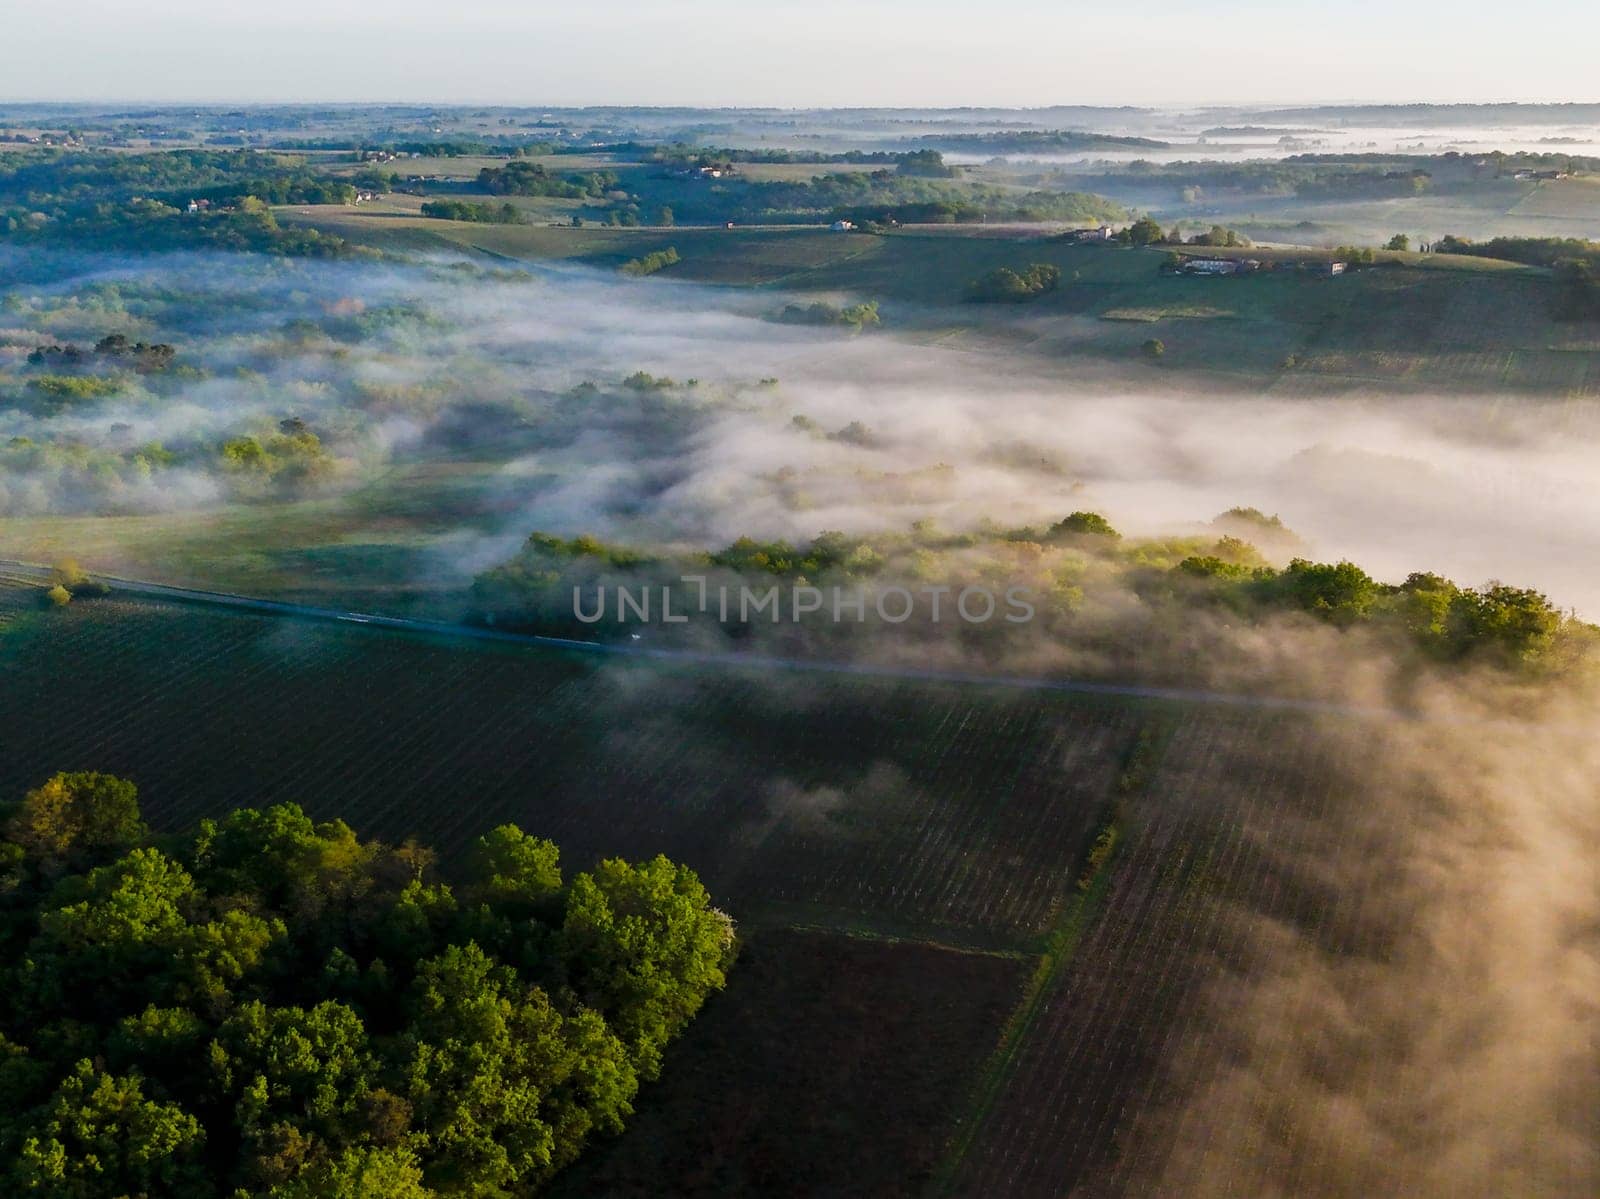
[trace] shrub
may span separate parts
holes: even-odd
[[[864,328],[877,327],[882,324],[878,303],[873,301],[856,304],[841,309],[825,302],[818,301],[807,305],[789,304],[782,309],[776,318],[780,323],[822,326],[845,326],[858,333]]]
[[[640,277],[650,275],[680,262],[681,258],[675,247],[668,247],[624,263],[619,269],[623,274],[635,277]]]
[[[1032,264],[1020,273],[1003,267],[990,272],[969,284],[965,298],[973,302],[1024,302],[1055,290],[1060,284],[1060,269],[1050,264]]]

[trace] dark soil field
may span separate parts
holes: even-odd
[[[551,1193],[567,1199],[583,1196],[869,1195],[887,1198],[924,1194],[951,1130],[962,1112],[972,1078],[992,1048],[1029,967],[1023,959],[804,931],[757,932],[746,944],[725,993],[715,998],[667,1058],[662,1081],[644,1092],[629,1131],[564,1174]]]
[[[1245,933],[1249,914],[1266,910],[1293,919],[1296,908],[1340,912],[1337,897],[1290,891],[1287,880],[1262,857],[1258,833],[1279,835],[1303,819],[1322,817],[1339,774],[1333,764],[1277,717],[1215,719],[1195,715],[1174,728],[1148,783],[1122,806],[1129,839],[1100,898],[1096,919],[1072,954],[1071,967],[1046,983],[997,1103],[986,1111],[962,1160],[955,1190],[962,1195],[1079,1193],[1097,1195],[1141,1194],[1161,1172],[1166,1152],[1161,1144],[1143,1144],[1138,1155],[1124,1155],[1137,1129],[1165,1104],[1180,1102],[1190,1086],[1164,1073],[1181,1046],[1204,1037],[1207,983],[1248,970],[1250,949]],[[1250,746],[1248,767],[1239,758],[1240,746]]]
[[[572,869],[606,856],[643,857],[664,853],[693,867],[739,920],[760,916],[1003,945],[1025,943],[1048,928],[1104,807],[1121,756],[1138,728],[1139,712],[1125,705],[861,679],[671,668],[514,647],[449,644],[345,627],[113,598],[29,616],[0,643],[8,683],[0,695],[0,791],[17,795],[60,769],[102,769],[136,780],[147,816],[169,828],[230,807],[292,801],[391,841],[415,835],[449,853],[507,820],[560,843]],[[31,608],[37,592],[14,590],[11,605]]]
[[[15,796],[62,768],[109,770],[138,780],[145,814],[166,829],[239,805],[294,801],[390,840],[415,835],[450,853],[490,826],[508,819],[559,843],[569,872],[607,854],[637,858],[664,852],[693,866],[743,929],[746,948],[728,989],[691,1028],[629,1131],[564,1184],[563,1194],[696,1194],[907,1195],[929,1193],[1035,968],[1041,939],[1073,904],[1073,883],[1146,714],[1135,706],[901,684],[599,666],[586,656],[434,641],[382,632],[130,599],[81,600],[61,611],[42,610],[37,588],[0,588],[0,792]],[[717,1097],[711,1109],[673,1102],[685,1090]]]
[[[292,801],[391,841],[414,835],[451,855],[488,827],[508,820],[559,843],[569,873],[603,856],[670,856],[693,867],[743,930],[745,957],[641,1099],[635,1123],[561,1182],[560,1195],[1150,1195],[1235,1179],[1239,1194],[1353,1195],[1361,1177],[1334,1169],[1346,1144],[1323,1112],[1372,1089],[1390,1051],[1383,1032],[1316,1016],[1325,988],[1262,990],[1277,944],[1358,980],[1388,962],[1411,914],[1391,870],[1397,836],[1365,796],[1421,794],[1388,767],[1376,725],[1261,710],[1082,698],[893,680],[607,662],[576,653],[474,643],[116,597],[44,611],[35,588],[0,588],[0,793],[13,798],[58,770],[106,770],[136,779],[147,816],[166,829],[236,806]],[[1303,1110],[1287,1098],[1263,1117],[1271,1142],[1210,1150],[1213,1090],[1246,1098],[1315,1095]],[[1281,1039],[1240,1017],[1247,1000],[1287,1022]],[[1328,1037],[1351,1050],[1352,1070],[1325,1074]],[[1405,1168],[1362,1157],[1373,1181],[1408,1177]],[[1111,830],[1114,848],[1099,869],[1090,847]]]

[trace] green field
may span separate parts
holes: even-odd
[[[330,602],[448,616],[458,614],[469,575],[450,571],[440,548],[464,533],[498,531],[505,516],[492,495],[492,483],[506,458],[492,454],[480,462],[420,463],[388,469],[360,488],[338,496],[267,505],[244,505],[145,515],[61,515],[0,518],[0,543],[13,558],[48,563],[63,557],[81,557],[108,574],[156,574],[169,582],[285,597],[311,603]]]
[[[469,225],[360,213],[316,214],[317,225],[385,245],[456,247],[523,261],[568,261],[610,270],[635,257],[672,246],[683,256],[662,278],[883,302],[886,327],[910,337],[1037,355],[1047,360],[1081,357],[1131,365],[1156,386],[1198,376],[1250,391],[1363,391],[1379,384],[1397,391],[1508,391],[1567,400],[1600,394],[1600,330],[1555,320],[1546,273],[1493,259],[1433,254],[1381,254],[1382,266],[1332,278],[1282,271],[1232,278],[1171,277],[1159,270],[1166,250],[1068,245],[1035,235],[962,228],[908,230],[884,237],[833,233],[822,228],[606,229]],[[963,304],[967,283],[998,266],[1022,269],[1034,262],[1053,264],[1063,272],[1059,290],[1024,306]],[[1265,249],[1217,252],[1263,259],[1327,257],[1328,251]],[[1158,368],[1143,366],[1139,346],[1152,335],[1161,338],[1167,350]]]

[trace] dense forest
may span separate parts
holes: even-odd
[[[590,1138],[621,1130],[640,1082],[659,1075],[662,1050],[722,983],[735,949],[733,929],[692,872],[661,857],[637,865],[611,859],[566,880],[554,845],[506,825],[484,835],[460,871],[444,871],[426,846],[363,841],[342,821],[315,822],[294,804],[239,810],[180,835],[155,836],[142,820],[133,783],[106,774],[57,774],[7,810],[0,848],[0,1141],[5,1193],[96,1199],[140,1195],[193,1199],[251,1195],[288,1199],[525,1195],[575,1157]]]
[[[0,239],[72,245],[76,247],[153,250],[202,247],[318,257],[348,257],[362,252],[335,235],[281,227],[267,207],[272,204],[343,204],[356,197],[353,183],[311,173],[298,158],[252,151],[179,150],[140,154],[46,151],[0,153]]]
[[[680,204],[677,215],[693,220],[799,223],[820,220],[848,219],[858,223],[976,223],[982,221],[1054,221],[1093,223],[1125,220],[1127,212],[1119,203],[1081,192],[1025,191],[965,183],[916,173],[882,169],[869,172],[840,172],[822,175],[805,182],[769,181],[729,187]]]

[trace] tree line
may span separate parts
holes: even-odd
[[[1495,582],[1478,589],[1462,587],[1441,575],[1415,571],[1400,585],[1381,584],[1352,562],[1319,563],[1297,558],[1282,570],[1228,560],[1212,554],[1185,558],[1176,570],[1190,586],[1183,593],[1190,599],[1224,604],[1240,610],[1296,609],[1341,627],[1370,623],[1399,630],[1430,655],[1447,660],[1474,659],[1512,668],[1541,667],[1552,661],[1568,619],[1540,592]]]
[[[521,211],[509,202],[497,205],[454,200],[436,200],[423,203],[420,208],[421,215],[432,218],[476,223],[499,224],[525,224]]]
[[[1264,622],[1297,613],[1347,630],[1363,628],[1384,636],[1393,650],[1414,650],[1436,662],[1481,664],[1512,672],[1554,673],[1588,658],[1598,631],[1563,612],[1538,591],[1497,582],[1467,588],[1437,574],[1416,571],[1399,584],[1380,583],[1351,561],[1325,563],[1297,557],[1281,569],[1268,564],[1256,546],[1238,537],[1125,540],[1103,514],[1079,510],[1047,525],[946,532],[920,521],[910,531],[862,536],[827,530],[808,542],[742,537],[719,549],[688,555],[657,554],[584,536],[572,540],[536,532],[513,559],[477,577],[473,595],[498,625],[593,636],[593,630],[571,624],[573,589],[623,585],[637,589],[692,574],[758,586],[774,577],[811,586],[942,582],[957,591],[962,579],[1027,578],[1026,563],[1040,564],[1037,594],[1041,617],[1054,637],[1095,639],[1106,632],[1076,620],[1085,596],[1074,577],[1119,598],[1137,597],[1152,625],[1181,636],[1199,612],[1223,610],[1233,623]],[[1250,527],[1271,544],[1294,543],[1280,521],[1247,508],[1221,516],[1222,527]],[[793,431],[848,444],[871,445],[874,435],[858,422],[829,435],[805,416],[795,416]],[[944,554],[952,554],[948,578],[932,568]],[[830,636],[848,637],[849,624],[823,625]]]
[[[578,199],[600,197],[619,186],[619,177],[612,171],[596,171],[557,176],[540,163],[514,159],[502,167],[485,167],[480,170],[477,182],[482,189],[494,195],[518,195]]]

